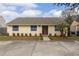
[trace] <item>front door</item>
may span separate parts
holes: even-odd
[[[44,35],[48,35],[48,26],[42,26],[42,34]]]

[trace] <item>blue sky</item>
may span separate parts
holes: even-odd
[[[17,17],[60,17],[62,12],[65,8],[64,6],[56,6],[52,3],[27,3],[29,4],[25,3],[27,4],[23,3],[25,4],[21,3],[1,3],[0,6],[0,12],[1,14],[0,15],[3,16],[6,21],[7,22],[8,22],[16,18]]]
[[[39,9],[46,12],[51,11],[49,10],[54,9],[63,10],[64,8],[64,6],[57,6],[52,3],[37,3],[39,4],[36,4],[40,6],[36,9]]]

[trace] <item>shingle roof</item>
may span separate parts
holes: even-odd
[[[64,20],[63,18],[50,17],[19,17],[21,18],[16,18],[16,19],[6,24],[9,25],[54,25],[59,24],[65,21]]]

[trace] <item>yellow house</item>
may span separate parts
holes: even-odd
[[[71,25],[71,29],[70,27],[71,33],[72,35],[76,35],[79,36],[79,20],[77,19],[78,20],[74,20]]]
[[[19,17],[21,18],[16,18],[16,19],[8,23],[7,24],[7,34],[8,32],[9,36],[13,36],[13,35],[17,36],[17,35],[21,36],[21,35],[25,36],[27,34],[28,35],[32,34],[32,36],[36,35],[39,36],[40,34],[45,35],[49,35],[50,33],[53,37],[56,33],[56,35],[60,35],[61,34],[57,26],[59,24],[63,22],[64,21],[63,18],[57,18],[53,17],[55,18],[49,17]]]

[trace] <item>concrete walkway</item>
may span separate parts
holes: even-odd
[[[50,41],[49,37],[45,36],[43,36],[43,40],[46,41]]]

